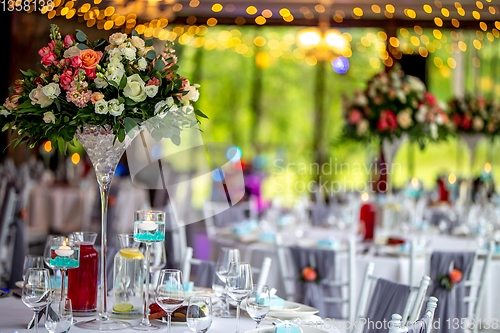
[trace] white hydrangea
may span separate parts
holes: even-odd
[[[120,116],[123,112],[125,108],[125,105],[122,103],[121,105],[118,99],[111,99],[108,103],[108,105],[109,113],[114,116]]]

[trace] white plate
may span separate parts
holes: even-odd
[[[290,320],[296,318],[304,318],[312,316],[319,312],[319,310],[313,307],[308,306],[300,303],[286,301],[290,304],[296,306],[300,307],[296,310],[278,310],[270,312],[268,316],[279,319],[286,320]]]
[[[300,309],[300,304],[294,302],[288,301],[284,301],[283,309],[270,309],[271,314],[272,313],[277,312],[291,311],[295,311]]]
[[[266,328],[254,329],[243,332],[244,333],[273,333],[275,332],[275,328],[273,327],[268,327],[270,328]],[[326,331],[315,328],[312,328],[306,327],[302,329],[302,333],[326,333]]]

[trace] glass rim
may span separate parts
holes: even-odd
[[[160,274],[162,272],[168,273],[166,272],[177,272],[182,273],[182,271],[178,269],[164,269],[160,270]]]
[[[28,268],[28,274],[31,271],[47,271],[45,272],[49,273],[49,270],[46,268],[32,267]]]
[[[97,233],[96,232],[86,231],[76,231],[78,232],[74,232],[71,234],[86,235],[93,235],[97,236]],[[60,236],[63,237],[65,236]]]
[[[165,222],[166,216],[166,212],[158,210],[139,210],[134,212],[134,220],[137,221],[147,220],[142,217],[148,216],[149,217],[148,221],[157,222]]]
[[[26,257],[24,258],[28,257],[31,258],[44,258],[44,256],[38,255],[34,255],[28,254],[24,256]]]
[[[194,295],[189,297],[188,301],[189,303],[192,299],[194,300],[198,299],[199,300],[210,300],[211,303],[212,301],[212,300],[211,296],[203,295]]]

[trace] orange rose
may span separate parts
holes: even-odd
[[[82,61],[82,68],[87,69],[95,69],[97,64],[98,64],[102,56],[102,52],[98,51],[98,53],[91,49],[84,49],[86,50],[81,50],[79,56]]]
[[[98,92],[94,92],[91,97],[92,104],[94,104],[98,101],[104,98],[104,95],[102,93]]]
[[[302,277],[303,277],[305,281],[310,282],[315,281],[317,278],[317,274],[315,270],[313,268],[309,267],[305,267],[302,271]]]
[[[451,284],[455,284],[462,280],[463,275],[461,271],[457,269],[454,269],[450,272],[449,277]]]

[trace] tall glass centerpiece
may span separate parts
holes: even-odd
[[[61,293],[61,300],[66,299],[66,285],[65,281],[68,268],[69,269],[74,269],[79,267],[80,261],[80,244],[75,242],[67,238],[54,238],[51,242],[49,257],[48,261],[51,267],[60,269],[62,274]]]
[[[150,259],[151,247],[153,243],[164,242],[165,240],[165,212],[159,211],[136,211],[134,219],[134,241],[138,242],[142,242],[146,244],[146,281],[144,293],[144,315],[141,324],[133,328],[139,330],[146,331],[159,329],[160,327],[151,324],[149,320],[149,293],[150,271]]]

